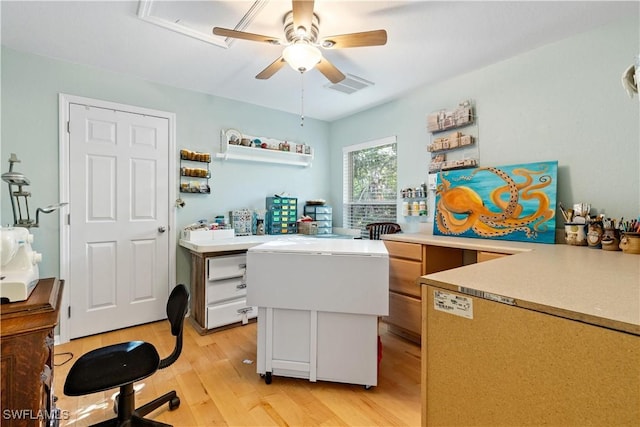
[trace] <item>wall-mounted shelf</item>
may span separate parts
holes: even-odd
[[[427,128],[431,134],[430,143],[427,147],[427,151],[431,153],[432,158],[429,167],[429,173],[435,173],[448,170],[466,168],[473,168],[478,166],[479,150],[477,142],[479,132],[477,121],[472,103],[468,101],[463,101],[453,110],[441,110],[427,115]],[[465,133],[456,131],[443,135],[442,132],[466,127]],[[453,159],[449,158],[448,154],[454,151],[458,153],[453,153]]]
[[[427,115],[427,128],[429,132],[436,133],[472,125],[475,121],[475,117],[473,107],[470,101],[463,101],[454,110],[440,110]]]
[[[277,149],[256,147],[254,141],[257,139],[272,147],[278,147],[286,141],[280,141],[268,138],[259,138],[243,135],[243,138],[251,140],[251,145],[246,146],[238,144],[231,143],[228,138],[228,132],[222,130],[221,135],[220,153],[216,153],[216,158],[224,160],[235,160],[290,165],[297,166],[310,167],[313,159],[313,151],[311,147],[301,144],[287,143],[292,151],[285,151]],[[302,152],[295,152],[299,145]]]
[[[183,149],[180,152],[180,192],[185,193],[206,194],[210,193],[210,188],[208,181],[211,176],[209,165],[211,157],[209,153],[201,153]]]

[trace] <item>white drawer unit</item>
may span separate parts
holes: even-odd
[[[328,234],[332,234],[332,207],[324,205],[304,205],[304,214],[311,217],[315,221],[317,222],[317,235]]]
[[[236,323],[240,323],[244,324],[250,319],[257,317],[257,308],[255,307],[247,306],[246,299],[241,299],[213,305],[209,305],[207,308],[207,328],[211,329]]]
[[[214,281],[208,281],[207,285],[206,298],[207,305],[214,304],[224,301],[246,297],[246,282],[243,277],[234,278]]]
[[[245,275],[246,267],[246,254],[242,254],[236,255],[215,257],[207,259],[207,276],[209,281],[213,281],[223,279],[242,277]]]
[[[236,323],[246,324],[248,320],[257,317],[257,308],[246,305],[246,253],[213,257],[206,258],[206,282],[204,300],[206,301],[205,322],[207,330]]]

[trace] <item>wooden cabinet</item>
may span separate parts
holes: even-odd
[[[39,280],[28,300],[2,305],[0,325],[1,345],[1,391],[2,425],[14,427],[56,425],[59,418],[54,401],[53,388],[53,376],[54,368],[53,361],[54,329],[58,322],[58,316],[64,282],[53,278]]]
[[[257,309],[246,305],[246,250],[236,251],[205,253],[191,252],[191,320],[198,333],[204,334],[211,330],[230,325],[245,323],[257,316]]]
[[[420,344],[421,330],[421,290],[417,280],[420,276],[427,274],[458,267],[463,265],[463,253],[461,249],[431,246],[413,243],[385,240],[385,245],[389,253],[389,316],[382,319],[388,324],[389,331]]]
[[[520,307],[459,293],[448,289],[459,285],[453,283],[443,288],[424,284],[423,341],[421,378],[422,426],[523,426],[527,425],[570,426],[586,425],[597,426],[640,426],[640,336]],[[441,302],[455,299],[465,307],[467,315],[456,315],[456,310],[443,307]]]
[[[482,262],[491,260],[501,258],[505,256],[508,256],[508,254],[492,252],[482,251],[477,251],[477,262]]]

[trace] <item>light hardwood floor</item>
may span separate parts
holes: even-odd
[[[273,376],[273,383],[267,386],[256,372],[256,323],[228,329],[200,337],[187,319],[186,323],[183,352],[176,363],[137,384],[144,386],[137,392],[136,399],[139,406],[170,390],[177,390],[182,406],[170,412],[167,404],[150,415],[151,418],[179,427],[200,426],[420,426],[420,347],[387,332],[385,324],[379,323],[384,355],[380,365],[378,386],[366,391],[363,386],[319,381],[313,384],[307,380]],[[155,344],[162,357],[166,357],[173,348],[174,342],[167,321],[162,321],[75,340],[55,347],[56,358],[54,393],[58,396],[57,406],[63,411],[60,426],[85,426],[113,417],[111,397],[116,390],[78,397],[67,397],[62,393],[64,381],[73,362],[81,355],[95,348],[114,343],[131,340],[144,340]],[[73,359],[62,365],[67,358],[64,352],[73,352]]]

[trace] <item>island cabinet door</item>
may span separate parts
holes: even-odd
[[[423,285],[424,326],[423,333],[421,386],[422,390],[422,425],[431,426],[522,426],[526,425],[567,426],[640,426],[640,336],[621,332],[511,305],[483,299],[428,285]]]

